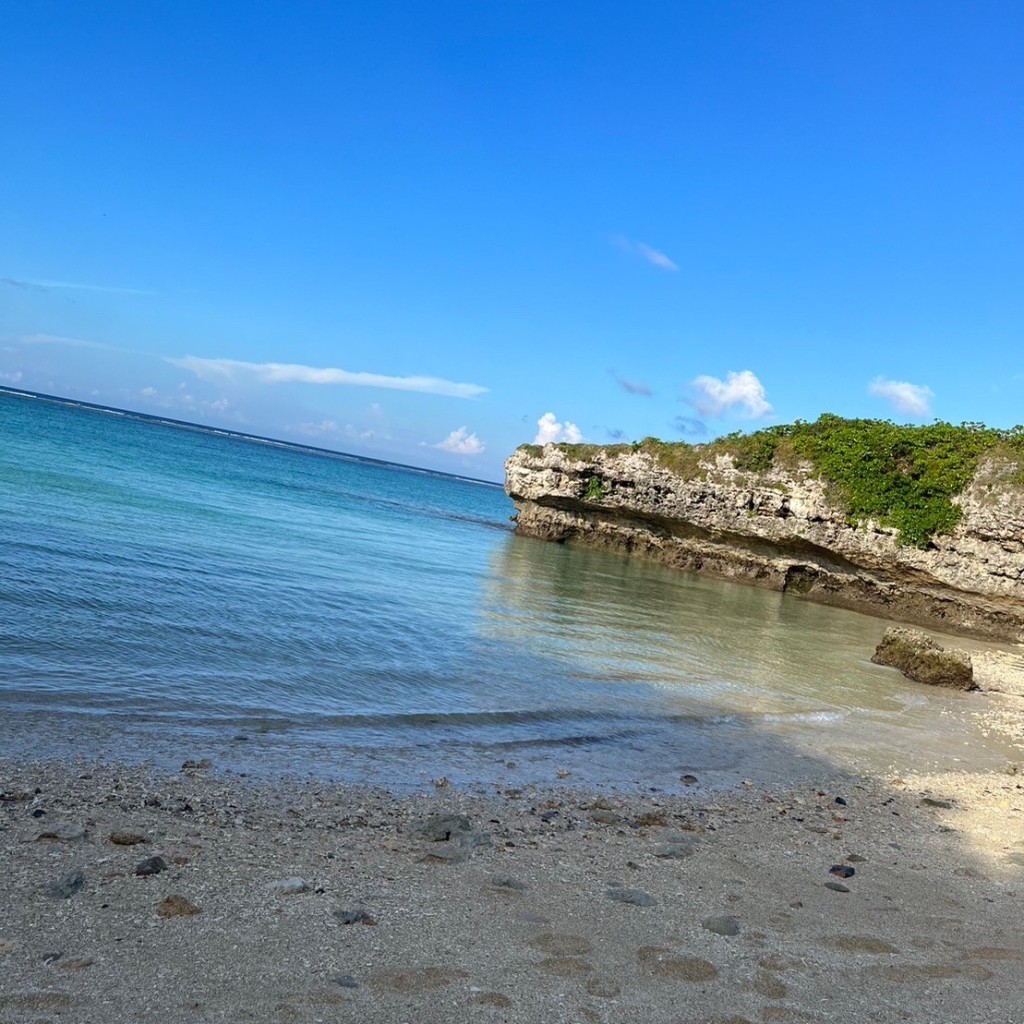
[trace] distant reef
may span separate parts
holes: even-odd
[[[523,445],[506,460],[506,489],[517,508],[518,534],[627,552],[672,566],[792,594],[806,599],[951,632],[997,640],[1024,642],[1024,427],[1000,431],[977,423],[913,426],[824,415],[815,422],[771,427],[751,434],[734,434],[706,444],[668,443],[652,438],[626,445]]]

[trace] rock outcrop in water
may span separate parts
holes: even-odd
[[[667,565],[792,594],[814,601],[943,630],[998,640],[1024,641],[1024,502],[1016,465],[994,455],[982,455],[969,485],[953,499],[963,512],[950,532],[935,534],[923,548],[904,543],[897,530],[872,520],[853,524],[831,486],[809,462],[798,460],[754,472],[737,469],[735,459],[708,446],[691,472],[677,473],[644,446],[546,446],[523,446],[506,461],[506,490],[517,506],[517,533],[526,536],[612,549],[653,558]]]
[[[972,659],[967,652],[955,649],[946,650],[921,631],[900,627],[888,627],[871,660],[877,664],[896,668],[910,679],[927,684],[969,690],[978,689],[974,679]]]

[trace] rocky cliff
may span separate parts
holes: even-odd
[[[924,549],[903,543],[896,530],[871,520],[852,525],[832,486],[823,481],[810,463],[801,461],[756,472],[740,471],[728,453],[702,456],[694,472],[676,473],[652,453],[638,447],[550,446],[520,448],[506,462],[506,490],[517,506],[517,532],[526,536],[602,547],[649,557],[670,566],[781,591],[816,601],[951,632],[998,640],[1024,641],[1024,502],[1016,476],[1019,467],[995,457],[982,457],[969,485],[953,499],[963,510],[952,532],[934,535]]]

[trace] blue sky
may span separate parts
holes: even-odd
[[[1017,3],[872,2],[500,3],[61,2],[5,0],[0,18],[5,54],[0,73],[0,384],[54,393],[493,479],[516,444],[537,439],[708,439],[725,432],[832,412],[918,422],[980,420],[1002,427],[1024,421],[1024,59],[1024,9]]]

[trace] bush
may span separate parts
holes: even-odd
[[[760,472],[801,459],[809,462],[820,477],[833,485],[833,496],[844,509],[852,526],[871,519],[897,530],[900,543],[926,548],[935,534],[952,531],[963,511],[951,500],[968,485],[983,454],[989,453],[1024,464],[1024,426],[1002,431],[976,422],[956,426],[941,422],[926,426],[897,425],[888,421],[843,418],[827,413],[814,422],[774,426],[749,434],[735,433],[706,444],[670,443],[650,437],[632,446],[609,446],[608,451],[639,450],[649,453],[663,466],[686,480],[705,472],[703,466],[718,455],[728,455],[739,471]],[[571,459],[592,458],[597,446],[567,445],[559,446]],[[1019,467],[1015,478],[1024,486],[1024,471]]]

